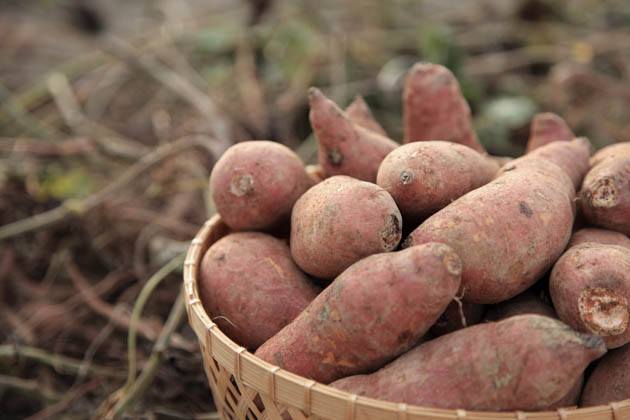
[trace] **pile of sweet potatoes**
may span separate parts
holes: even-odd
[[[319,166],[306,168],[298,156],[282,144],[266,141],[246,141],[233,146],[216,164],[210,178],[211,194],[221,218],[233,232],[210,246],[199,269],[199,294],[210,316],[228,336],[264,360],[289,371],[351,393],[396,402],[443,408],[492,411],[553,409],[580,405],[589,406],[630,398],[630,235],[630,143],[606,147],[592,156],[590,141],[576,137],[561,117],[546,112],[533,118],[526,155],[513,160],[489,155],[479,141],[472,125],[470,109],[452,72],[441,66],[422,62],[408,71],[403,94],[403,142],[392,141],[374,118],[366,102],[359,96],[344,110],[315,88],[309,90],[310,121],[319,145]]]

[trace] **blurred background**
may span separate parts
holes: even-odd
[[[576,134],[588,137],[595,146],[630,140],[630,3],[623,0],[576,0],[569,2],[538,0],[309,1],[237,0],[4,0],[0,4],[0,412],[1,418],[80,418],[117,415],[132,418],[216,418],[195,338],[186,324],[180,291],[182,254],[202,223],[214,212],[208,197],[207,180],[214,161],[232,143],[249,139],[271,139],[295,148],[305,161],[313,162],[317,149],[308,123],[307,88],[316,85],[344,108],[357,93],[363,95],[392,139],[401,139],[401,90],[405,71],[418,60],[442,63],[455,73],[472,108],[479,137],[491,154],[517,156],[523,151],[533,113],[549,110],[562,115]]]

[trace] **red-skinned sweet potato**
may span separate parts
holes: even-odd
[[[550,405],[549,410],[556,410],[560,408],[576,407],[580,399],[582,391],[584,384],[584,374],[582,374],[570,390],[566,395],[556,402]]]
[[[255,355],[262,359],[294,373],[323,383],[327,383],[348,375],[367,372],[378,368],[414,345],[436,320],[454,297],[460,282],[461,260],[447,245],[433,243],[420,246],[397,252],[374,255],[357,262],[345,271],[309,305],[302,314],[259,348]]]
[[[570,141],[557,141],[549,143],[534,150],[526,155],[507,164],[500,169],[503,171],[511,170],[512,166],[525,159],[541,159],[549,161],[559,166],[571,179],[576,189],[579,189],[583,179],[589,169],[589,160],[591,148],[590,142],[585,138],[577,138]]]
[[[394,199],[404,218],[419,221],[439,210],[466,193],[491,181],[499,170],[498,165],[486,156],[482,155],[468,147],[459,144],[443,141],[424,141],[403,145],[388,154],[381,164],[377,176],[377,184],[389,192]]]
[[[381,162],[387,154],[397,147],[398,143],[370,129],[364,128],[350,120],[346,114],[332,101],[323,95],[319,89],[311,88],[309,92],[310,111],[309,116],[312,128],[317,139],[319,147],[319,162],[327,177],[338,175],[347,175],[364,181],[375,182],[378,168]]]
[[[605,229],[595,228],[583,228],[574,233],[569,243],[568,248],[586,242],[592,242],[607,245],[615,245],[624,247],[630,249],[630,238],[627,236],[621,233]]]
[[[485,319],[489,321],[499,321],[514,316],[528,314],[535,314],[543,316],[547,316],[553,318],[558,318],[553,308],[545,303],[542,299],[537,296],[530,291],[526,291],[513,298],[488,308]]]
[[[626,345],[618,349],[612,350],[601,359],[588,380],[584,388],[581,401],[581,406],[588,407],[622,401],[630,398],[630,345]]]
[[[559,116],[553,113],[539,113],[533,117],[530,128],[530,134],[526,149],[526,154],[537,148],[556,141],[569,141],[575,137],[573,133],[564,120]]]
[[[428,63],[418,63],[412,67],[406,77],[403,94],[404,143],[429,140],[443,140],[463,144],[485,154],[485,149],[479,142],[472,125],[470,108],[462,94],[457,80],[448,69],[440,65]]]
[[[549,287],[554,306],[561,320],[577,330],[602,335],[609,348],[615,348],[630,342],[630,250],[619,246],[585,242],[572,247],[557,261],[551,273]]]
[[[270,230],[289,220],[293,203],[314,183],[306,172],[302,161],[295,153],[285,146],[269,141],[246,141],[230,147],[216,163],[210,177],[210,187],[214,203],[224,222],[234,230]]]
[[[593,167],[605,160],[609,158],[614,157],[625,156],[630,155],[630,142],[622,142],[609,145],[599,150],[591,157],[590,161],[591,167]]]
[[[464,195],[429,218],[410,234],[403,245],[410,246],[428,242],[442,242],[452,247],[462,259],[464,266],[462,280],[464,301],[475,303],[497,303],[515,296],[534,284],[553,264],[565,248],[570,238],[574,215],[574,188],[570,178],[556,165],[545,160],[533,158],[510,164],[511,170],[505,172],[489,183]]]
[[[290,244],[293,257],[296,263],[306,272],[320,278],[332,279],[358,260],[369,255],[394,250],[400,241],[402,233],[402,217],[392,197],[384,190],[376,185],[344,176],[334,176],[316,185],[305,193],[295,204],[292,215]]]
[[[371,375],[358,375],[342,379],[331,384],[333,387],[360,395],[395,402],[450,409],[502,411],[546,409],[568,394],[590,362],[606,353],[606,348],[601,337],[577,333],[558,320],[537,315],[521,315],[498,322],[481,324],[452,333],[420,345]]]
[[[387,134],[384,129],[374,117],[368,105],[361,95],[357,95],[351,104],[345,109],[345,113],[351,121],[360,126],[378,133],[387,138]]]
[[[604,158],[587,173],[584,179],[580,193],[580,202],[583,215],[590,224],[620,232],[630,236],[630,153]]]
[[[320,290],[310,283],[306,275],[300,271],[291,258],[289,247],[286,243],[267,234],[255,232],[241,232],[231,234],[219,240],[210,247],[202,260],[199,273],[199,290],[202,303],[212,318],[227,335],[248,349],[255,349],[299,315],[316,296]]]

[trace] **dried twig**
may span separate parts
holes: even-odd
[[[134,321],[130,316],[122,311],[120,307],[115,307],[103,301],[93,290],[83,275],[74,261],[70,260],[67,265],[68,274],[75,286],[80,292],[83,299],[88,306],[95,312],[111,321],[113,325],[127,332],[131,328]],[[157,340],[159,326],[153,326],[141,320],[136,320],[136,326],[134,327],[142,336],[151,341]],[[190,350],[193,345],[178,335],[174,340],[174,345],[178,348],[186,350]],[[126,273],[110,273],[110,275],[121,275]]]
[[[147,281],[140,292],[133,309],[128,334],[128,363],[129,361],[127,382],[125,386],[127,388],[131,387],[136,377],[136,341],[139,324],[139,320],[145,305],[151,295],[157,286],[170,274],[182,265],[185,254],[180,254],[160,269],[150,278]]]
[[[62,116],[69,127],[74,130],[76,134],[94,139],[105,152],[113,155],[131,159],[137,159],[149,152],[148,147],[136,141],[133,141],[108,128],[88,119],[84,114],[68,80],[62,73],[52,73],[47,80],[48,87]]]
[[[41,381],[24,379],[7,375],[0,375],[0,387],[9,387],[20,391],[26,394],[40,398],[46,401],[56,401],[62,398],[60,394],[42,385]]]
[[[152,152],[146,155],[136,163],[125,170],[115,181],[96,193],[83,199],[68,199],[60,206],[50,210],[0,227],[0,241],[29,232],[60,223],[73,215],[81,215],[99,205],[133,181],[144,172],[171,155],[193,147],[211,148],[211,140],[204,136],[185,136],[176,141],[159,146]]]
[[[226,120],[210,97],[201,91],[190,81],[152,57],[140,54],[132,45],[119,38],[109,35],[102,39],[103,48],[108,52],[124,61],[129,65],[140,70],[161,84],[193,106],[210,124],[213,136],[220,142],[228,146],[230,142],[230,132]]]
[[[78,374],[82,369],[86,369],[82,361],[72,358],[56,354],[49,353],[44,350],[32,347],[24,346],[4,345],[0,345],[0,360],[7,361],[15,359],[23,359],[44,364],[53,367],[56,371],[66,374]],[[124,376],[119,370],[112,368],[93,365],[87,367],[87,371],[92,375],[115,378],[120,378]]]
[[[183,294],[181,288],[161,333],[153,348],[152,352],[139,377],[129,385],[126,385],[111,395],[101,406],[98,411],[98,415],[107,418],[117,418],[123,415],[137,400],[146,390],[152,382],[156,374],[163,357],[164,352],[168,347],[171,336],[180,324],[185,313],[185,308]]]

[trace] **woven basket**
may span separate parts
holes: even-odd
[[[449,419],[578,419],[587,420],[630,419],[630,400],[584,409],[561,409],[556,411],[531,413],[519,412],[510,413],[476,412],[461,410],[446,410],[391,403],[357,396],[323,385],[280,369],[259,359],[231,340],[208,317],[200,301],[197,286],[197,273],[202,258],[209,246],[229,232],[228,228],[216,215],[206,223],[191,243],[184,266],[184,280],[188,318],[200,344],[205,372],[210,384],[215,404],[222,419],[268,419],[275,420],[298,419],[362,419],[385,420],[404,419],[408,420]]]

